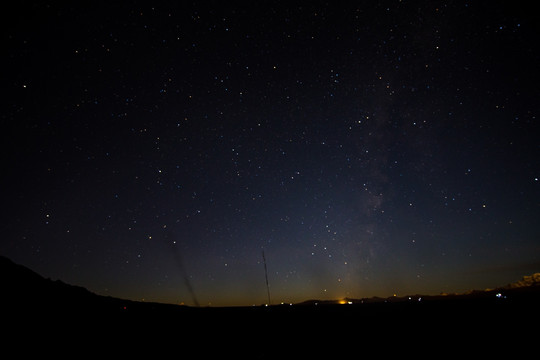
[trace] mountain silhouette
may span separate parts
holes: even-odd
[[[89,304],[98,305],[105,305],[105,298],[97,295],[82,287],[70,285],[58,280],[54,281],[43,277],[35,272],[21,265],[16,264],[6,257],[0,256],[0,284],[3,294],[1,301],[3,306],[7,306],[13,309],[22,310],[30,312],[45,311],[54,311],[59,309],[66,310],[72,310]]]
[[[186,307],[177,305],[134,301],[95,294],[83,287],[67,284],[59,280],[47,279],[24,266],[15,263],[4,256],[0,256],[0,286],[3,295],[0,300],[0,306],[4,309],[9,309],[24,314],[55,314],[60,315],[71,314],[80,315],[129,313],[160,312],[167,312],[172,313]]]
[[[497,289],[474,291],[464,294],[395,296],[384,298],[325,300],[311,300],[299,304],[287,305],[232,307],[194,307],[133,301],[97,295],[84,288],[45,278],[31,270],[0,255],[0,310],[3,315],[3,325],[14,343],[40,342],[57,348],[58,339],[81,341],[85,349],[120,337],[124,340],[118,344],[131,344],[136,351],[139,344],[181,344],[187,353],[192,353],[195,344],[205,343],[212,346],[195,347],[209,358],[223,357],[223,350],[235,355],[241,347],[250,358],[277,358],[296,349],[298,355],[316,358],[320,355],[320,344],[329,344],[342,350],[342,354],[358,354],[371,344],[383,341],[390,343],[396,342],[433,349],[455,348],[458,352],[476,349],[482,355],[488,349],[499,351],[498,344],[533,344],[537,335],[534,330],[540,320],[537,309],[540,302],[539,275],[535,274],[515,283]],[[250,344],[243,348],[237,344]]]
[[[0,285],[3,295],[0,300],[2,308],[24,313],[42,314],[46,313],[67,314],[105,314],[126,313],[130,314],[161,313],[171,315],[180,314],[185,318],[191,315],[212,317],[226,313],[234,313],[239,316],[245,314],[253,315],[255,311],[263,312],[263,310],[255,310],[251,307],[238,307],[234,309],[198,308],[169,304],[133,301],[95,294],[83,287],[70,285],[58,280],[47,279],[24,266],[16,264],[6,257],[0,256]],[[275,314],[291,314],[295,311],[305,312],[307,308],[326,308],[322,311],[356,312],[364,317],[386,315],[392,305],[392,315],[416,312],[421,316],[426,308],[443,313],[451,311],[476,311],[496,306],[498,311],[511,311],[529,306],[536,308],[536,304],[540,302],[540,273],[536,273],[521,280],[495,289],[476,290],[461,294],[391,296],[386,298],[377,297],[358,299],[349,298],[336,300],[308,300],[292,306],[277,305],[272,307]],[[504,309],[500,304],[506,304]]]

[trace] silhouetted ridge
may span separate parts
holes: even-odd
[[[82,287],[70,285],[58,280],[46,279],[33,271],[0,255],[0,282],[2,289],[1,305],[4,310],[13,310],[20,313],[47,314],[108,314],[115,313],[130,314],[159,313],[168,315],[181,314],[183,321],[188,315],[199,320],[202,315],[209,319],[231,314],[250,317],[254,314],[264,315],[268,309],[273,314],[305,314],[314,311],[348,313],[363,317],[370,316],[395,316],[398,310],[400,315],[409,315],[414,312],[421,317],[432,310],[437,311],[443,317],[449,314],[485,312],[497,305],[497,311],[504,309],[509,314],[526,309],[534,304],[534,309],[540,298],[540,274],[527,275],[520,281],[494,289],[472,291],[462,294],[393,296],[385,298],[376,297],[359,299],[348,298],[336,300],[310,300],[290,306],[254,307],[224,308],[194,308],[169,304],[139,302],[97,295]]]
[[[173,312],[187,307],[177,305],[146,302],[140,302],[99,295],[93,293],[83,287],[66,284],[60,280],[47,279],[24,266],[15,263],[6,257],[0,256],[0,285],[2,289],[2,295],[0,301],[1,308],[21,314],[82,314],[141,313]]]
[[[46,309],[68,308],[90,303],[96,302],[99,297],[82,287],[69,285],[59,280],[54,281],[50,279],[46,279],[33,271],[21,265],[15,263],[5,257],[0,256],[0,282],[3,289],[2,303],[13,308],[23,308],[27,311],[34,309]]]

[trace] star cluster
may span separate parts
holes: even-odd
[[[505,284],[539,267],[539,216],[538,107],[538,22],[529,8],[494,2],[430,2],[384,1],[371,4],[255,4],[233,5],[167,4],[49,5],[38,2],[12,9],[3,25],[4,59],[3,75],[2,148],[6,158],[3,168],[2,252],[47,276],[87,287],[97,293],[139,300],[208,305],[246,305],[266,302],[262,250],[266,256],[272,302],[414,293],[450,292]]]

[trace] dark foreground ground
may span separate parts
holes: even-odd
[[[39,307],[32,312],[21,309],[8,309],[12,319],[9,325],[11,341],[21,342],[30,346],[18,346],[19,354],[35,351],[33,344],[39,343],[38,352],[80,356],[79,351],[96,355],[102,354],[131,355],[151,354],[151,358],[175,357],[212,359],[217,358],[321,358],[352,357],[356,358],[402,356],[437,357],[441,356],[478,357],[483,359],[491,357],[520,357],[537,351],[540,341],[538,304],[538,292],[533,296],[523,294],[512,299],[451,299],[416,302],[380,303],[349,305],[312,305],[224,308],[194,308],[153,304],[115,303],[111,308],[88,303],[64,307]]]
[[[4,285],[0,304],[2,327],[1,344],[6,354],[14,350],[18,357],[53,355],[60,357],[123,357],[228,359],[239,358],[349,358],[430,357],[501,358],[535,354],[540,343],[540,286],[477,292],[468,295],[423,297],[420,302],[417,297],[340,305],[328,303],[250,307],[212,308],[198,308],[163,304],[135,302],[95,295],[84,289],[45,279],[26,269],[9,270],[12,275],[20,270],[26,273],[8,277],[4,267],[1,280]]]

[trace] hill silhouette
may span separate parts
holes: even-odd
[[[30,319],[67,320],[72,323],[94,322],[98,319],[115,322],[121,320],[123,325],[132,322],[149,321],[160,324],[179,323],[188,328],[196,328],[200,331],[207,331],[209,325],[240,324],[247,329],[252,328],[264,331],[274,328],[280,328],[285,324],[294,324],[297,331],[310,331],[321,326],[358,331],[366,333],[368,329],[378,329],[395,326],[404,327],[438,328],[442,326],[461,326],[465,323],[478,329],[490,330],[504,326],[515,328],[523,323],[527,326],[536,326],[540,301],[540,273],[525,277],[520,281],[495,289],[472,291],[464,294],[414,295],[400,297],[328,300],[309,300],[300,304],[246,307],[193,307],[159,303],[140,302],[98,295],[84,288],[45,278],[31,270],[0,255],[0,281],[2,292],[0,307],[3,312]]]
[[[35,339],[53,344],[60,339],[79,339],[86,347],[121,337],[127,343],[158,343],[183,344],[187,350],[192,349],[189,344],[207,344],[212,346],[197,346],[198,352],[211,358],[225,354],[249,358],[264,358],[280,356],[284,354],[318,357],[320,349],[330,346],[333,354],[351,355],[358,354],[360,343],[366,349],[373,343],[398,344],[435,349],[458,350],[455,355],[476,350],[484,356],[489,349],[498,352],[501,345],[513,347],[512,354],[517,355],[522,346],[536,339],[540,299],[539,275],[535,274],[515,283],[495,289],[448,295],[416,295],[400,297],[357,299],[344,299],[332,301],[311,300],[299,304],[249,307],[207,308],[140,302],[97,295],[84,288],[45,278],[27,268],[0,256],[0,282],[2,290],[0,309],[4,315],[4,327],[12,330],[10,334],[28,333],[29,328]],[[91,338],[81,340],[78,335],[89,331],[93,332]]]
[[[473,290],[462,293],[430,295],[425,295],[419,294],[400,296],[392,296],[384,298],[380,297],[360,298],[361,299],[350,298],[327,300],[318,300],[314,299],[305,301],[297,305],[309,305],[318,306],[344,304],[352,305],[355,304],[392,303],[419,301],[429,302],[436,301],[453,301],[457,300],[466,301],[490,300],[499,299],[505,300],[510,298],[513,301],[533,301],[540,300],[540,273],[536,273],[529,276],[524,276],[521,280],[499,287],[493,289],[477,290]]]
[[[140,302],[106,296],[97,295],[83,287],[67,284],[59,280],[47,279],[26,267],[15,263],[4,256],[0,256],[0,282],[3,294],[2,301],[4,306],[36,312],[47,310],[85,312],[124,312],[128,310],[143,312],[148,311],[172,311],[189,307],[169,304]],[[400,296],[363,298],[359,299],[350,298],[330,300],[308,300],[294,305],[293,307],[348,305],[366,305],[384,303],[417,303],[448,302],[457,301],[470,303],[484,301],[486,305],[493,303],[535,303],[540,300],[540,273],[536,273],[529,276],[525,276],[520,280],[494,289],[474,290],[465,293],[455,294],[423,295],[419,294]],[[273,305],[274,308],[286,306]]]
[[[59,280],[47,279],[24,266],[15,263],[6,257],[0,256],[0,284],[3,296],[0,301],[2,307],[16,313],[39,315],[53,314],[57,316],[66,314],[87,315],[93,315],[97,314],[108,315],[130,311],[147,312],[170,311],[184,307],[170,304],[163,304],[150,302],[146,303],[111,297],[98,295],[83,287],[67,284]]]
[[[78,302],[89,303],[97,301],[97,296],[83,287],[68,285],[59,280],[54,281],[50,279],[46,279],[33,271],[21,265],[16,264],[7,258],[0,256],[0,282],[4,295],[2,300],[8,304],[18,307],[27,306],[30,308],[36,307],[65,306]]]

